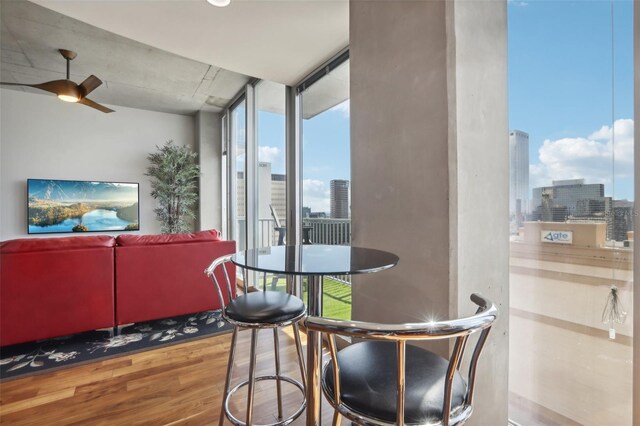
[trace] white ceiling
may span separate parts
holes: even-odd
[[[347,0],[232,0],[231,5],[223,8],[211,6],[204,0],[33,0],[38,4],[103,29],[174,54],[243,74],[290,85],[294,85],[321,63],[349,44],[348,13],[349,4]]]

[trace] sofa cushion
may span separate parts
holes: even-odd
[[[147,235],[119,235],[116,239],[116,244],[119,246],[137,246],[165,244],[179,244],[220,240],[220,233],[216,230],[207,230],[193,233],[177,234]]]
[[[11,240],[0,243],[0,250],[3,254],[12,253],[37,252],[57,250],[70,250],[107,247],[115,247],[115,239],[111,236],[75,236],[73,237],[51,238],[30,238]]]

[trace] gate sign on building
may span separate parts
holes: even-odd
[[[555,243],[564,244],[572,244],[573,231],[541,230],[541,242]]]

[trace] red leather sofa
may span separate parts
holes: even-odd
[[[203,272],[216,257],[235,252],[235,241],[221,241],[217,231],[203,231],[193,234],[159,235],[121,235],[116,238],[116,323],[119,325],[220,308],[221,306],[211,280]],[[229,269],[230,274],[236,272]]]
[[[88,330],[110,327],[114,325],[114,238],[107,236],[22,239],[0,243],[0,346],[75,333]]]
[[[220,240],[218,231],[212,230],[188,234],[166,235],[122,235],[116,238],[105,236],[19,239],[0,243],[0,346],[54,337],[130,323],[221,308],[213,285],[203,272],[214,258],[235,252],[235,242]],[[230,266],[228,273],[235,273]]]

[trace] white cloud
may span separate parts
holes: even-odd
[[[341,112],[346,118],[350,117],[350,99],[348,99],[336,105],[330,109],[330,111],[334,111]]]
[[[278,159],[280,155],[280,149],[276,147],[266,146],[258,146],[258,155],[259,161],[264,162],[274,163]]]
[[[310,207],[312,212],[330,212],[330,191],[326,186],[324,182],[320,180],[308,179],[303,179],[303,206]]]
[[[615,121],[613,129],[609,126],[603,126],[586,137],[563,138],[556,140],[545,140],[539,150],[539,158],[540,164],[531,165],[530,170],[531,187],[549,186],[552,180],[583,178],[589,183],[603,183],[607,186],[611,184],[613,174],[618,178],[633,176],[633,145],[634,123],[632,119],[620,119]]]

